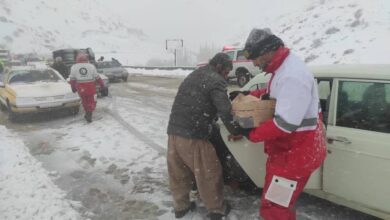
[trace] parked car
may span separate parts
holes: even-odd
[[[48,67],[42,68],[37,68],[33,66],[18,66],[1,75],[0,90],[0,102],[1,108],[8,111],[9,119],[13,120],[20,114],[39,112],[53,111],[63,109],[69,110],[73,114],[77,114],[80,106],[80,99],[77,94],[73,93],[69,85],[58,72],[53,69]]]
[[[325,66],[310,67],[318,83],[321,107],[323,112],[326,129],[327,150],[328,154],[323,166],[312,175],[306,187],[305,192],[342,205],[385,219],[390,219],[390,102],[390,65],[331,65]],[[259,187],[263,187],[265,172],[265,164],[267,157],[264,152],[262,143],[252,143],[245,139],[235,142],[228,142],[227,137],[228,133],[225,127],[221,126],[221,132],[227,147],[237,163],[245,173],[232,174],[235,176],[247,176]],[[267,80],[264,75],[257,75],[242,90],[252,90],[265,87]]]
[[[111,80],[114,80],[121,79],[126,82],[128,78],[128,74],[129,74],[126,69],[122,67],[122,66],[119,62],[115,61],[99,61],[101,62],[97,62],[96,65],[98,73],[102,74],[108,77],[110,81]]]
[[[247,60],[243,54],[243,48],[239,48],[227,46],[225,46],[222,52],[226,53],[232,60],[233,62],[233,68],[230,72],[228,76],[229,79],[236,79],[239,86],[242,87],[247,83],[248,83],[251,78],[262,72],[258,67],[254,66],[253,62],[251,60]]]
[[[53,62],[57,57],[61,57],[62,61],[67,67],[67,74],[65,75],[69,75],[71,66],[76,63],[76,57],[79,52],[80,52],[84,53],[88,55],[89,63],[96,65],[95,56],[95,55],[92,49],[90,48],[82,49],[70,48],[66,48],[68,49],[63,49],[57,50],[52,52],[52,56]]]

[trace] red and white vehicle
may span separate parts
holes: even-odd
[[[247,60],[243,54],[243,48],[239,48],[230,46],[225,46],[222,51],[223,52],[225,53],[232,59],[233,63],[233,68],[231,72],[229,73],[228,78],[231,79],[237,78],[237,84],[241,87],[243,87],[251,78],[260,73],[261,73],[261,70],[257,67],[255,67],[251,60]]]

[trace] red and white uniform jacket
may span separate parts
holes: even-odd
[[[270,161],[275,161],[274,165],[279,168],[287,166],[289,171],[313,171],[321,165],[326,155],[326,147],[324,139],[323,125],[320,119],[320,109],[317,85],[313,75],[308,69],[302,60],[295,55],[289,52],[289,49],[283,47],[278,49],[273,59],[265,70],[272,74],[267,91],[261,90],[253,92],[252,95],[261,96],[263,92],[268,92],[271,98],[276,99],[276,105],[274,118],[265,122],[250,132],[249,139],[253,142],[265,142],[265,151],[269,156]]]
[[[81,95],[91,95],[96,94],[96,90],[95,83],[98,82],[102,88],[103,86],[104,88],[104,84],[98,74],[95,66],[89,63],[76,63],[78,64],[74,64],[71,68],[70,75],[70,83],[73,89],[77,89],[78,93]]]

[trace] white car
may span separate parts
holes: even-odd
[[[305,192],[348,207],[385,219],[390,219],[390,74],[390,65],[331,65],[329,66],[320,66],[311,68],[317,81],[320,95],[320,100],[326,126],[326,134],[328,153],[327,157],[322,167],[313,173],[306,187]],[[229,150],[246,174],[258,187],[262,187],[264,182],[266,155],[263,148],[263,143],[252,143],[245,139],[235,142],[228,142],[227,137],[228,133],[225,127],[221,125],[221,134]],[[262,75],[257,75],[242,90],[252,90],[265,87],[268,80]],[[241,173],[232,176],[246,176]]]
[[[38,68],[34,66],[17,66],[1,76],[0,87],[0,103],[3,109],[8,110],[10,120],[14,119],[20,114],[51,111],[62,109],[68,110],[74,114],[78,113],[80,105],[80,99],[78,95],[72,92],[70,85],[67,82],[58,72],[51,68],[47,67]]]
[[[230,72],[228,76],[229,79],[233,79],[236,78],[237,80],[237,84],[241,87],[242,87],[247,83],[248,83],[251,78],[257,75],[262,72],[258,67],[254,66],[252,60],[247,60],[244,55],[243,52],[243,48],[239,48],[227,46],[225,46],[222,51],[230,57],[233,63],[233,68]]]

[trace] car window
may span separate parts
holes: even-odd
[[[9,84],[24,83],[32,83],[41,81],[46,82],[56,82],[61,80],[61,79],[54,71],[50,70],[21,70],[19,71],[15,71],[10,73],[10,76],[8,82]]]
[[[237,52],[237,60],[240,61],[248,61],[244,55],[244,54],[243,50],[241,50]]]
[[[225,52],[229,57],[231,60],[235,60],[234,57],[234,51],[227,51],[229,52]]]
[[[379,132],[390,133],[390,83],[364,82],[341,81],[338,92],[336,119],[336,125],[339,126],[354,128]]]

